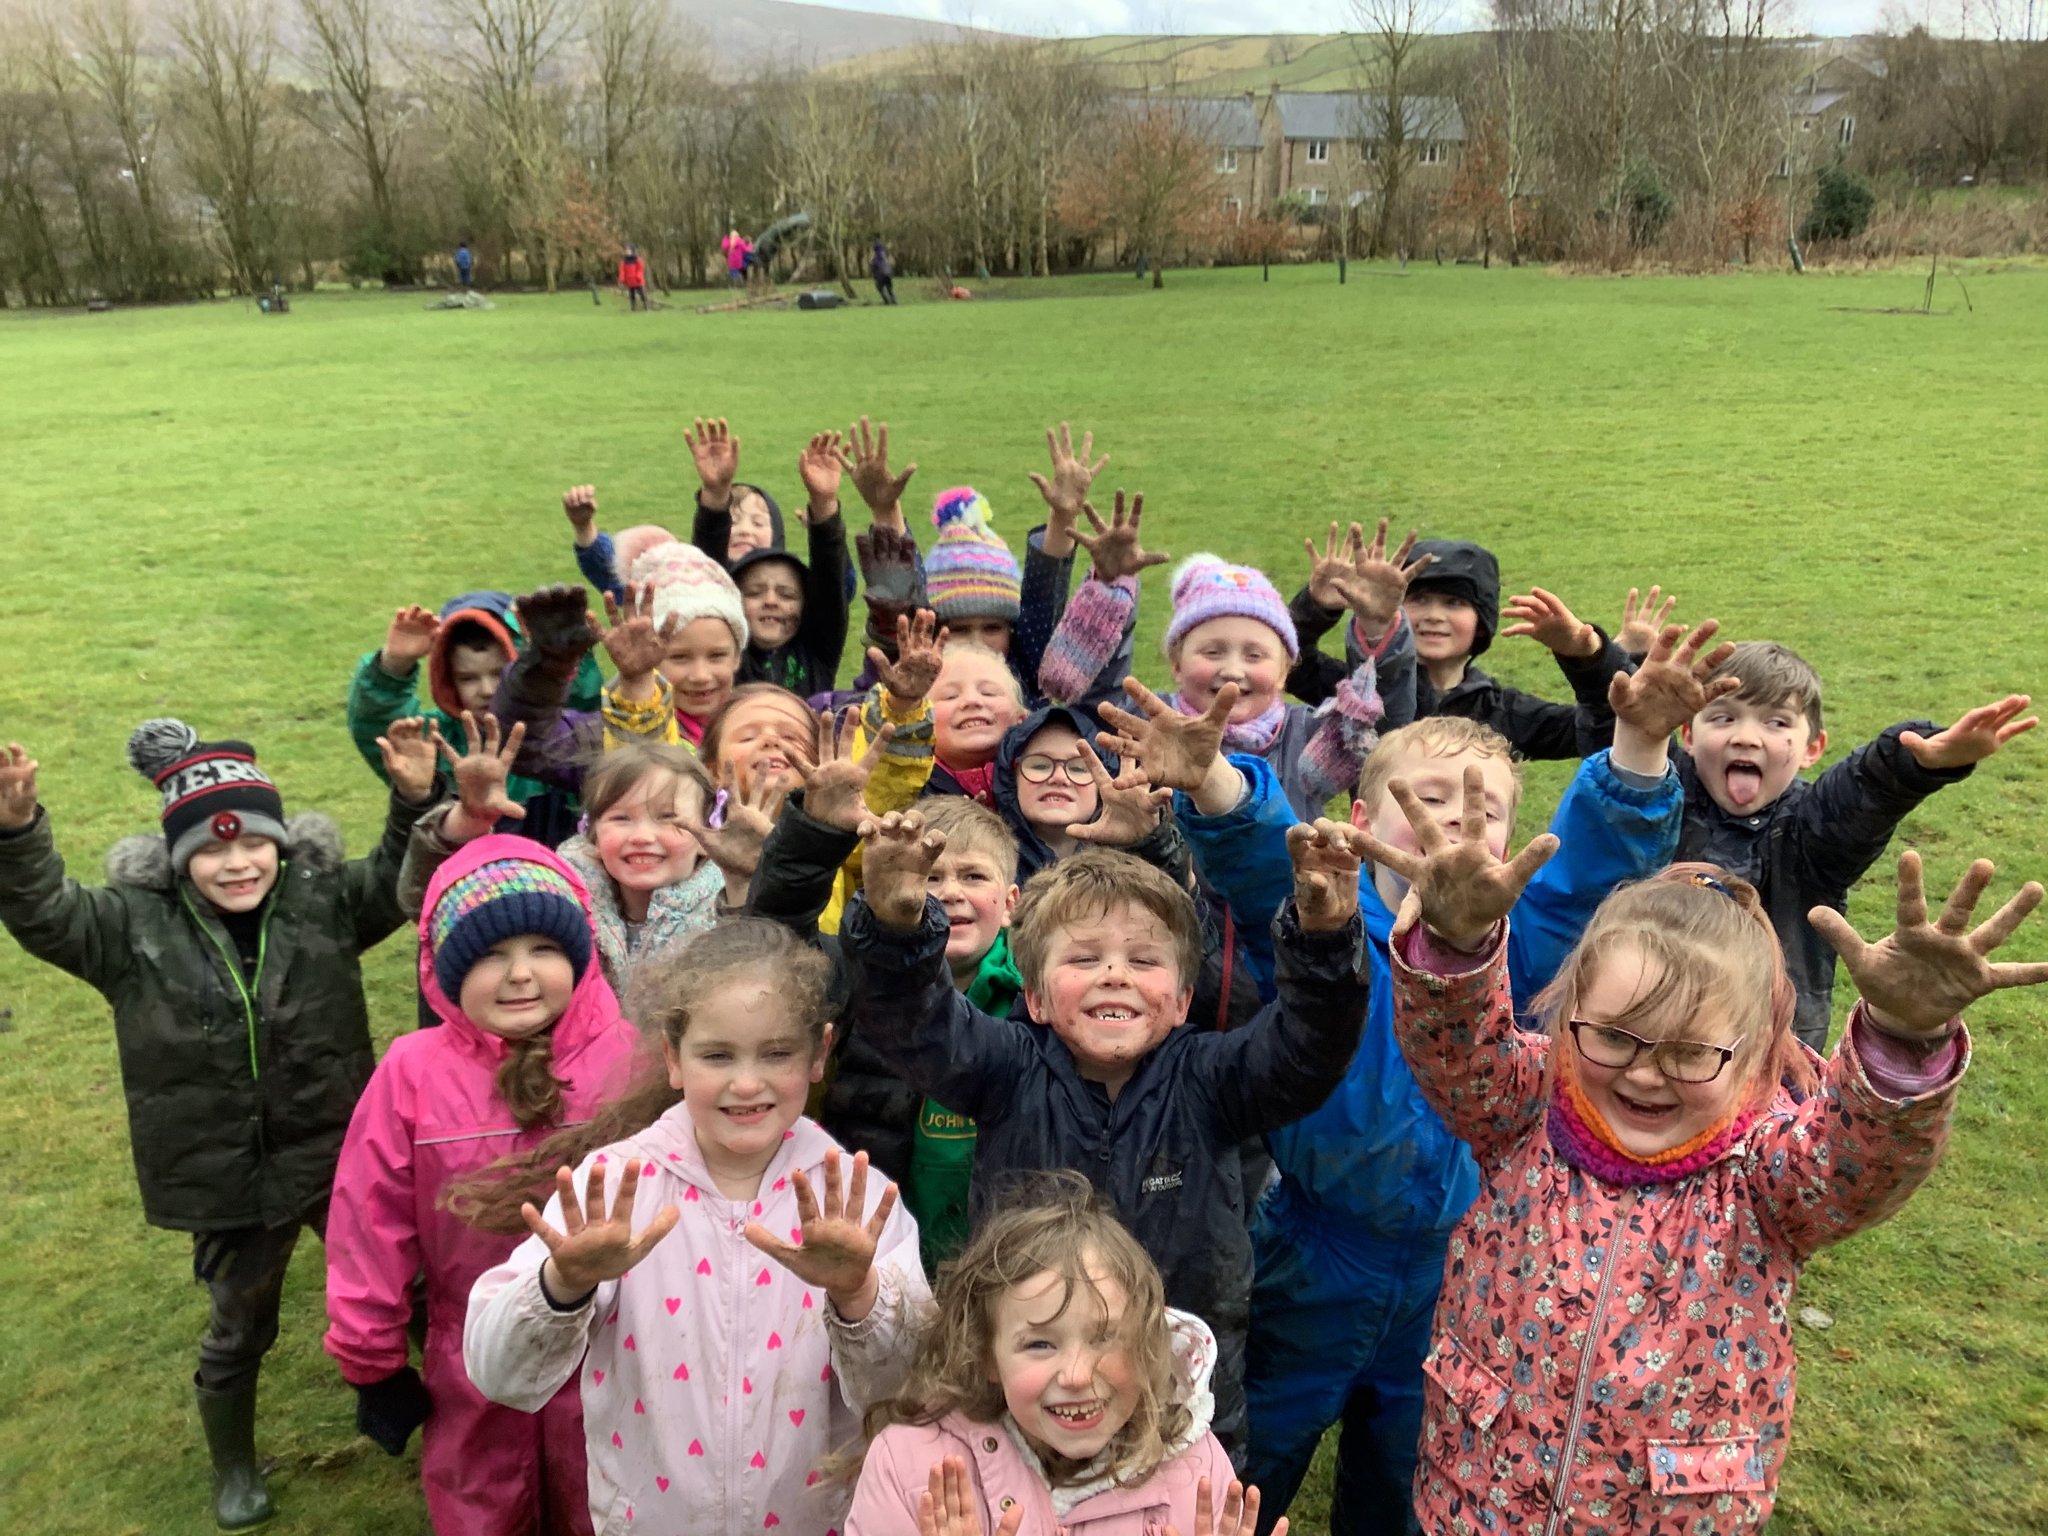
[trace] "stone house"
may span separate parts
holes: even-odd
[[[1260,111],[1266,162],[1266,201],[1271,202],[1298,190],[1311,206],[1342,202],[1357,194],[1369,194],[1379,181],[1377,164],[1386,144],[1387,102],[1383,94],[1364,92],[1291,92],[1274,89]],[[1409,160],[1408,185],[1419,190],[1444,190],[1450,183],[1465,140],[1465,127],[1456,102],[1448,97],[1417,95],[1402,98],[1403,141]]]

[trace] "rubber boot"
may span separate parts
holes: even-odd
[[[272,1517],[274,1510],[253,1446],[257,1386],[254,1381],[234,1391],[215,1391],[195,1386],[197,1405],[212,1463],[214,1483],[214,1512],[217,1525],[222,1531],[242,1531],[261,1525]]]

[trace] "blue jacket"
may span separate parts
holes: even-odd
[[[1372,975],[1366,1027],[1345,1079],[1320,1109],[1267,1137],[1282,1179],[1266,1203],[1265,1216],[1308,1224],[1341,1240],[1387,1243],[1441,1240],[1475,1199],[1479,1185],[1473,1157],[1424,1100],[1393,1035],[1389,936],[1393,919],[1366,868],[1359,887]],[[1597,906],[1616,885],[1651,874],[1669,862],[1677,843],[1683,807],[1676,772],[1653,784],[1616,772],[1605,751],[1585,759],[1550,821],[1561,850],[1537,873],[1514,910],[1508,937],[1511,981],[1519,1010],[1557,973]],[[1232,756],[1250,786],[1244,803],[1219,817],[1202,817],[1182,795],[1177,809],[1204,881],[1231,903],[1265,993],[1272,972],[1265,923],[1292,892],[1291,865],[1285,850],[1285,830],[1297,820],[1272,769],[1258,757]]]

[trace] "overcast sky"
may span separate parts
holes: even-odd
[[[838,8],[866,10],[980,25],[1006,31],[1068,36],[1133,33],[1226,34],[1277,32],[1322,33],[1356,28],[1344,0],[1052,0],[913,0],[846,0]],[[1791,0],[1796,25],[1820,35],[1849,35],[1874,29],[1888,0]],[[1453,28],[1480,26],[1484,5],[1462,0],[1465,8],[1451,23]],[[832,5],[837,0],[813,0]]]

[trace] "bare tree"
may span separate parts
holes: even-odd
[[[310,38],[302,63],[326,87],[319,100],[341,122],[340,136],[362,173],[377,238],[376,245],[390,263],[384,275],[390,281],[412,281],[418,276],[418,257],[402,234],[393,186],[405,115],[394,86],[393,20],[383,0],[297,0]]]
[[[275,43],[269,0],[187,0],[169,21],[179,47],[181,148],[188,175],[211,208],[219,250],[234,292],[254,293],[274,280],[279,218],[277,174],[277,99],[270,83]]]
[[[1079,158],[1062,185],[1060,219],[1087,239],[1109,238],[1150,268],[1153,288],[1163,287],[1163,267],[1173,255],[1212,233],[1217,212],[1212,195],[1214,151],[1199,124],[1181,101],[1148,93],[1123,99],[1121,111],[1111,108],[1091,148]]]
[[[132,199],[138,267],[135,291],[145,299],[164,299],[177,292],[177,256],[160,189],[163,163],[157,151],[162,118],[156,100],[142,82],[139,66],[144,41],[143,26],[132,0],[86,0],[77,13],[77,67],[93,93],[121,150],[121,178]]]
[[[810,214],[812,242],[823,258],[826,274],[853,297],[851,256],[872,205],[874,157],[872,149],[878,115],[876,87],[867,82],[830,80],[814,76],[789,95],[781,128],[779,172],[786,207]]]
[[[677,48],[665,0],[595,0],[585,34],[590,70],[585,118],[602,190],[615,207],[621,202],[628,160],[654,126],[666,87],[677,66]]]
[[[1403,202],[1419,142],[1430,138],[1437,127],[1434,103],[1421,88],[1423,53],[1429,36],[1445,19],[1447,0],[1350,0],[1351,12],[1363,35],[1356,43],[1359,92],[1351,113],[1358,143],[1371,149],[1366,165],[1376,204],[1370,252],[1381,255],[1390,248],[1395,222],[1404,211]]]

